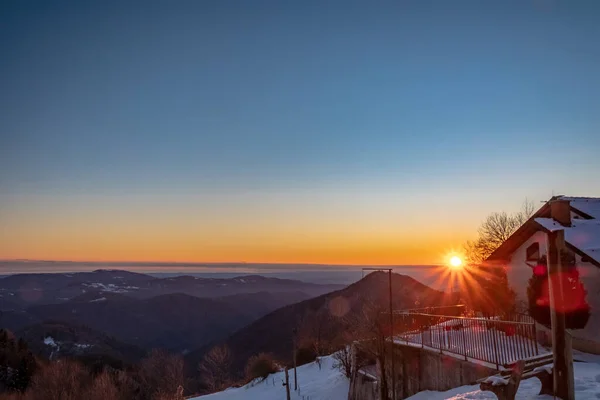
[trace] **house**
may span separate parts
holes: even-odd
[[[573,347],[580,350],[600,354],[600,198],[555,196],[534,213],[531,218],[516,231],[486,259],[486,264],[505,267],[509,285],[516,294],[518,304],[524,305],[528,309],[528,300],[527,291],[532,275],[540,272],[535,270],[547,253],[547,233],[557,230],[564,230],[565,246],[579,275],[579,280],[583,285],[586,303],[590,306],[588,322],[583,329],[573,329],[569,331],[573,338]]]

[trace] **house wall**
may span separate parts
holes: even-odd
[[[387,398],[404,399],[424,390],[446,391],[456,387],[475,384],[477,380],[497,373],[497,370],[478,364],[470,362],[427,349],[417,348],[400,344],[394,344],[395,388],[392,384],[391,364],[388,356],[386,367],[386,378],[388,389]],[[348,400],[381,400],[377,378],[380,379],[381,369],[378,363],[376,370],[377,379],[372,379],[363,375],[356,371],[352,373]],[[353,345],[353,360],[356,360],[357,347]]]
[[[377,381],[362,374],[357,373],[352,376],[350,386],[348,400],[380,400],[378,383]]]
[[[582,263],[580,257],[577,257],[577,265],[580,275],[580,279],[587,293],[586,299],[591,308],[591,316],[584,330],[572,330],[570,331],[574,339],[574,346],[576,346],[581,350],[600,354],[600,268],[588,263]],[[576,339],[580,339],[576,343]]]
[[[593,352],[600,355],[600,268],[588,263],[581,262],[581,257],[576,256],[576,262],[580,275],[580,279],[584,286],[587,292],[586,299],[591,308],[591,316],[584,330],[570,330],[573,337],[573,346],[582,351]],[[517,302],[526,307],[527,303],[527,288],[529,279],[532,275],[532,269],[526,263],[526,249],[535,242],[539,243],[540,247],[540,256],[547,253],[546,233],[542,232],[536,232],[513,253],[509,262],[506,267],[508,283],[515,292],[517,296]]]
[[[446,391],[456,387],[475,384],[477,380],[495,374],[497,370],[434,351],[396,344],[394,348],[395,352],[395,361],[396,383],[395,390],[397,399],[403,399],[425,390]],[[392,398],[392,388],[391,369],[388,365],[386,369],[388,376],[389,398]]]
[[[508,282],[511,287],[516,293],[518,302],[527,302],[527,288],[529,279],[532,275],[532,268],[526,264],[526,249],[532,244],[536,242],[540,244],[540,255],[546,254],[547,250],[546,235],[544,232],[538,231],[526,241],[513,253],[510,261],[506,268]]]

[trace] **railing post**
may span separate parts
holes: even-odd
[[[539,355],[537,338],[536,325],[535,319],[533,322],[533,341],[535,349],[534,349],[536,357],[538,355]]]
[[[498,350],[497,340],[498,330],[496,326],[492,333],[492,336],[494,344],[494,350],[497,369],[499,369],[499,365]]]
[[[461,329],[463,344],[463,349],[464,353],[465,361],[467,361],[467,349],[465,331],[465,327],[463,322],[461,319]]]

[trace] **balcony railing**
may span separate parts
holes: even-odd
[[[395,312],[394,320],[395,342],[408,344],[433,349],[442,353],[449,353],[461,356],[466,360],[476,360],[495,365],[497,369],[504,364],[538,355],[540,351],[536,339],[536,333],[535,322],[527,315],[514,314],[501,317],[482,317],[464,316],[464,308],[461,316],[458,307],[454,306],[443,310],[439,309],[440,314],[421,312],[426,310],[406,310]],[[441,315],[441,313],[447,314],[451,313],[455,315]]]

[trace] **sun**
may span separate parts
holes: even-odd
[[[452,256],[449,261],[451,267],[456,269],[461,267],[463,263],[461,258],[457,256]]]

